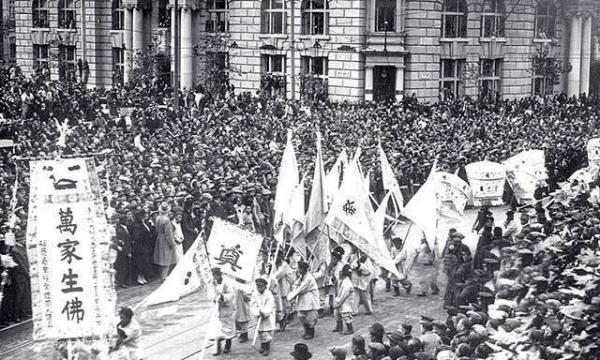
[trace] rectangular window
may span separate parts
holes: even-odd
[[[262,61],[262,65],[263,73],[280,74],[285,74],[285,60],[286,60],[284,55],[261,55]]]
[[[328,61],[326,57],[314,57],[305,56],[301,57],[302,69],[302,74],[309,74],[317,76],[320,78],[326,78],[328,73],[327,65]]]
[[[33,0],[32,5],[32,26],[35,28],[49,28],[49,19],[48,0]]]
[[[480,64],[480,97],[485,99],[494,101],[501,97],[501,85],[502,63],[502,59],[481,59]]]
[[[285,29],[286,23],[286,11],[283,0],[263,0],[262,17],[262,32],[269,34],[283,34],[287,31]]]
[[[483,13],[481,23],[481,37],[485,38],[500,37],[505,37],[505,17],[500,14],[487,14]]]
[[[302,15],[302,34],[311,35],[322,35],[327,33],[328,15],[326,2],[323,0],[310,0],[303,2]]]
[[[124,48],[112,48],[113,71],[113,85],[123,84],[124,62]]]
[[[112,29],[115,30],[123,30],[124,28],[124,10],[122,6],[122,1],[120,0],[114,0],[113,2],[112,17]]]
[[[34,71],[38,74],[42,74],[44,73],[49,74],[49,45],[33,45]]]
[[[533,61],[533,94],[536,95],[543,96],[552,95],[554,91],[554,80],[551,76],[555,73],[552,69],[553,64],[555,63],[555,59],[544,59],[544,60]]]
[[[463,71],[465,60],[442,59],[440,65],[440,96],[442,100],[451,99],[464,95]]]
[[[58,28],[63,29],[76,29],[76,15],[75,0],[58,0]]]
[[[208,19],[206,22],[206,26],[205,31],[212,33],[227,33],[229,25],[228,18],[228,2],[225,0],[212,0],[208,2]]]
[[[75,61],[76,47],[74,46],[59,46],[59,79],[62,81],[76,81],[76,59]]]
[[[375,0],[375,32],[395,32],[396,28],[395,19],[396,21],[396,0]]]

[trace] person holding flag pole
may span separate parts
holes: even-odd
[[[303,335],[303,339],[312,339],[315,335],[315,328],[317,321],[317,311],[319,308],[319,293],[316,281],[309,271],[309,263],[301,260],[298,264],[298,276],[293,289],[288,295],[288,300],[291,301],[297,298],[297,305],[298,317],[303,325],[305,332]]]

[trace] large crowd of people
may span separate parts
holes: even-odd
[[[410,96],[394,104],[332,102],[304,103],[248,93],[215,97],[200,91],[187,90],[180,93],[180,109],[174,110],[169,88],[148,83],[134,87],[118,87],[111,90],[85,88],[79,84],[48,81],[43,77],[25,78],[15,65],[0,69],[0,139],[13,139],[14,146],[0,149],[0,214],[2,253],[10,252],[17,266],[8,268],[0,317],[0,322],[8,324],[30,316],[30,305],[17,299],[28,292],[26,253],[24,249],[28,200],[28,164],[16,157],[95,156],[99,176],[106,190],[106,208],[115,230],[116,282],[121,288],[165,277],[164,267],[172,266],[200,234],[208,236],[211,216],[224,218],[268,236],[272,228],[273,200],[286,132],[290,129],[301,169],[309,193],[315,149],[316,129],[323,135],[323,154],[326,169],[331,167],[341,149],[362,149],[361,166],[371,170],[371,191],[379,199],[383,192],[377,161],[377,144],[381,142],[407,198],[422,184],[435,160],[441,170],[454,171],[479,160],[501,161],[523,150],[544,149],[551,191],[577,169],[586,165],[586,141],[597,134],[600,126],[600,98],[594,97],[568,98],[564,95],[546,99],[532,98],[485,103],[474,99],[462,99],[434,104],[425,104]],[[472,289],[477,283],[491,281],[482,275],[450,274],[451,293],[445,295],[450,309],[455,301],[479,293]],[[497,329],[516,314],[504,307],[495,311],[509,314],[500,320],[465,313],[460,331],[455,324],[455,331],[467,338],[477,323],[483,327],[489,319]],[[181,250],[164,258],[158,236],[159,224],[171,220]],[[505,301],[522,300],[534,276],[522,281],[520,292],[512,288],[496,293]],[[516,265],[529,269],[541,266],[549,255],[517,261]],[[516,281],[524,273],[504,270],[498,277]],[[526,233],[527,246],[516,252],[522,257],[525,248],[533,246],[539,238]],[[475,255],[477,264],[488,264],[482,246]],[[497,244],[494,231],[485,234],[492,244]],[[8,237],[17,239],[9,250],[4,244]],[[458,254],[453,261],[467,264],[464,254]],[[466,341],[473,352],[482,343]],[[535,341],[547,339],[542,333]],[[585,215],[575,222],[587,221]],[[542,307],[542,315],[551,310]],[[486,312],[480,308],[469,312]],[[532,305],[528,311],[539,311]]]

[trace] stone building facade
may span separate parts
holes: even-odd
[[[0,4],[1,5],[0,18],[1,20],[0,27],[1,34],[0,39],[0,59],[6,63],[14,62],[16,59],[16,47],[15,24],[15,13],[14,0],[2,0]]]
[[[303,91],[303,78],[308,74],[325,85],[331,99],[352,101],[395,99],[414,94],[421,100],[434,102],[445,96],[465,95],[509,98],[564,92],[573,95],[598,90],[600,80],[594,74],[600,62],[598,39],[600,1],[596,0],[206,0],[179,0],[177,10],[173,0],[14,0],[16,12],[16,50],[18,62],[28,74],[41,66],[48,66],[52,78],[59,79],[79,70],[78,60],[89,64],[88,86],[107,86],[129,78],[136,52],[151,50],[174,58],[174,40],[180,40],[180,87],[190,88],[197,84],[207,65],[207,54],[231,71],[228,79],[238,92],[256,92],[263,87],[298,98]],[[207,39],[218,39],[219,47],[206,48]],[[174,32],[173,17],[178,16],[180,26],[179,35]],[[547,67],[556,67],[555,76],[546,74]]]

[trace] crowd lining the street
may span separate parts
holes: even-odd
[[[574,171],[586,165],[586,141],[599,132],[600,101],[597,97],[507,100],[490,104],[467,99],[437,104],[422,104],[411,96],[396,104],[315,103],[310,106],[260,95],[244,94],[216,98],[194,91],[181,92],[181,111],[173,111],[168,88],[150,85],[110,90],[88,90],[75,83],[46,82],[41,78],[26,79],[15,66],[0,70],[0,138],[11,138],[15,146],[0,150],[1,224],[3,253],[9,252],[18,266],[9,268],[0,317],[4,325],[30,317],[29,289],[25,240],[29,184],[27,162],[15,160],[15,156],[47,157],[94,153],[100,178],[107,190],[105,207],[115,229],[116,285],[123,287],[167,277],[168,271],[199,235],[208,236],[211,216],[227,219],[269,237],[272,228],[273,198],[286,131],[291,128],[302,175],[311,175],[314,156],[315,129],[322,133],[325,167],[330,168],[340,150],[362,148],[361,166],[372,171],[371,191],[379,200],[384,193],[377,167],[377,145],[380,140],[407,196],[422,184],[436,158],[439,170],[463,172],[465,164],[484,159],[499,162],[525,149],[544,149],[551,192]],[[371,340],[355,337],[346,357],[357,359],[486,359],[500,349],[516,354],[529,353],[544,359],[591,359],[598,354],[598,280],[598,204],[589,201],[590,189],[573,192],[567,205],[556,202],[544,212],[538,207],[509,235],[509,218],[498,231],[484,208],[480,214],[480,241],[475,255],[467,252],[458,232],[452,232],[441,260],[449,284],[444,297],[449,319],[422,318],[422,335],[413,334],[407,326],[386,331],[381,324],[371,326]],[[280,310],[272,330],[283,327],[293,314],[284,301],[301,286],[321,287],[302,261],[295,267],[301,275],[297,279],[288,265],[288,295],[278,278]],[[338,264],[351,284],[348,288],[370,313],[368,287],[360,285],[361,264],[369,261],[350,248],[355,258]],[[305,315],[298,303],[295,309],[304,326],[306,341],[315,335],[316,317],[328,311],[321,293]],[[338,311],[342,304],[335,303],[337,332],[352,335],[351,319],[358,303],[349,311]],[[168,226],[170,221],[178,250],[165,255],[165,243],[159,238],[159,225]],[[407,279],[390,279],[388,286],[400,295],[400,285],[409,293],[412,285]],[[309,359],[307,345],[297,344],[292,355],[295,359]],[[131,108],[130,116],[114,116],[117,108]],[[68,130],[63,129],[64,146],[58,145],[61,134],[58,124],[68,124]],[[4,240],[15,235],[17,245],[8,249]],[[290,261],[282,256],[277,266],[277,273]],[[344,278],[338,278],[333,285],[335,297]],[[341,360],[343,348],[331,350]],[[11,201],[17,176],[16,202]],[[243,293],[228,301],[244,301]],[[332,259],[344,258],[344,254],[334,252]],[[400,250],[396,261],[403,270]],[[328,280],[340,275],[333,271]]]

